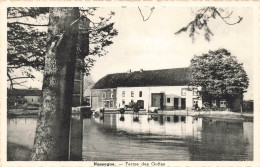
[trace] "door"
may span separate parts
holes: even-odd
[[[138,99],[137,104],[140,109],[144,109],[144,101],[143,100],[139,100]]]
[[[179,98],[174,98],[174,109],[178,109],[178,104],[179,106],[178,102],[179,104]]]
[[[159,109],[163,109],[163,94],[159,93],[152,93],[152,107],[158,107]]]
[[[186,109],[186,98],[181,98],[181,109]]]
[[[105,108],[109,108],[109,101],[105,101],[104,104],[105,104]]]
[[[198,100],[197,98],[193,98],[193,109],[196,109],[195,105],[196,106],[197,103],[198,105]],[[197,104],[197,108],[198,106]]]

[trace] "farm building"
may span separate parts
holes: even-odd
[[[36,104],[40,104],[41,100],[42,91],[37,89],[7,89],[7,97],[11,99],[13,99],[14,102],[13,103],[17,102],[18,103],[27,103]],[[20,100],[19,102],[19,99],[23,99],[22,101]]]
[[[202,100],[198,96],[198,88],[193,88],[188,86],[190,76],[188,68],[173,68],[175,69],[152,70],[146,71],[142,70],[133,72],[110,74],[106,76],[101,79],[93,86],[91,95],[92,99],[92,108],[94,109],[99,107],[114,108],[121,108],[127,105],[132,102],[138,103],[143,109],[147,110],[151,107],[157,107],[164,110],[187,109],[187,107],[192,107],[196,102],[200,106],[202,106]],[[108,101],[112,104],[113,105],[108,105]]]

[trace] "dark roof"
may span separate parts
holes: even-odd
[[[8,89],[7,92],[8,96],[12,95],[15,96],[42,96],[42,90],[30,89]]]
[[[109,74],[106,76],[102,78],[94,85],[92,89],[102,89],[109,88],[126,87],[130,87],[151,86],[183,86],[188,84],[190,77],[189,72],[189,68],[175,68],[173,69],[152,70],[148,71],[137,71],[130,73],[123,73]]]

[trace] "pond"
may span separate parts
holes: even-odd
[[[86,161],[107,161],[120,160],[124,161],[137,160],[180,161],[210,161],[233,160],[244,161],[253,160],[253,122],[248,122],[228,121],[204,118],[197,118],[189,116],[160,116],[151,118],[151,116],[126,114],[123,116],[119,114],[105,114],[103,118],[96,117],[84,118],[82,122],[71,128],[74,132],[82,132],[79,137],[73,137],[77,139],[75,147],[81,147],[82,153],[82,159]],[[32,148],[36,124],[36,118],[10,118],[8,121],[8,143],[14,143]],[[74,120],[82,121],[82,119],[75,119],[74,115]],[[82,126],[82,131],[78,129]],[[78,135],[76,133],[72,135]]]

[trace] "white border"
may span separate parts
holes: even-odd
[[[259,106],[260,98],[260,69],[259,65],[260,61],[260,48],[259,50],[260,42],[259,38],[260,16],[259,18],[260,10],[260,3],[251,1],[218,2],[218,1],[213,2],[191,1],[160,1],[144,2],[140,1],[132,2],[126,1],[96,2],[92,1],[88,2],[83,0],[81,1],[39,1],[25,1],[0,1],[0,23],[1,28],[0,35],[1,38],[0,43],[1,54],[0,59],[0,84],[0,108],[1,126],[0,133],[1,137],[0,142],[1,142],[0,151],[0,166],[6,167],[29,166],[59,166],[68,167],[72,166],[81,167],[94,166],[94,162],[83,161],[81,162],[59,162],[55,161],[51,162],[47,161],[43,162],[10,161],[6,161],[7,155],[6,151],[7,135],[6,128],[7,130],[7,124],[6,99],[7,95],[6,90],[7,86],[6,77],[7,34],[6,28],[7,18],[6,14],[7,12],[6,8],[12,6],[21,7],[34,6],[45,7],[49,6],[56,7],[66,7],[71,6],[75,7],[82,6],[98,6],[109,7],[132,6],[173,6],[177,7],[184,6],[199,6],[197,7],[214,5],[214,6],[237,7],[253,7],[254,11],[254,59],[254,100],[255,104],[254,115],[254,161],[180,161],[162,161],[166,164],[165,167],[170,166],[234,166],[260,166],[260,116],[260,104]],[[117,166],[125,166],[125,161],[109,161],[116,163]],[[132,161],[141,163],[146,161]]]

